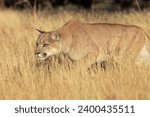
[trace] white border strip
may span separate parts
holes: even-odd
[[[135,101],[129,100],[131,101],[124,100],[120,101],[122,100],[110,101],[112,100],[105,101],[107,100],[102,101],[96,100],[88,101],[90,100],[73,100],[75,101],[68,100],[64,101],[56,100],[47,100],[41,101],[43,100],[38,101],[36,100],[32,100],[26,101],[28,100],[20,101],[22,100],[17,101],[11,100],[7,100],[5,101],[0,101],[0,116],[3,117],[61,117],[102,117],[129,117],[141,117],[145,115],[148,116],[150,116],[150,101]],[[27,112],[31,111],[30,112],[30,113]]]

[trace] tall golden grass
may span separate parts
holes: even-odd
[[[129,24],[141,26],[149,35],[150,31],[150,13],[146,11],[140,13],[134,12],[128,13],[130,14],[116,12],[112,13],[102,12],[98,12],[94,11],[90,12],[83,11],[77,12],[61,10],[55,13],[46,13],[38,12],[36,16],[29,12],[22,12],[16,11],[4,10],[0,12],[0,99],[150,99],[150,67],[148,66],[137,68],[128,63],[125,63],[120,66],[119,65],[119,69],[110,69],[105,71],[101,70],[94,72],[89,73],[89,72],[83,70],[83,66],[82,62],[80,65],[73,64],[68,67],[67,61],[62,57],[62,61],[60,65],[58,59],[49,61],[51,62],[49,68],[45,65],[41,65],[40,67],[36,67],[36,61],[34,56],[34,52],[35,44],[38,34],[35,30],[37,28],[48,31],[49,30],[54,30],[60,27],[71,18],[76,16],[78,18],[83,22],[97,23],[99,22],[114,23]]]

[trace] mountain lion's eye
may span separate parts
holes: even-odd
[[[38,43],[36,43],[36,46],[38,46]]]
[[[46,47],[50,44],[43,44],[43,47]]]

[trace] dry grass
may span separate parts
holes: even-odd
[[[112,13],[112,14],[105,12],[94,12],[88,13],[84,11],[78,12],[65,11],[61,11],[55,14],[46,15],[43,13],[38,13],[37,17],[33,17],[31,13],[5,10],[0,12],[0,73],[0,99],[150,99],[150,67],[136,68],[131,65],[126,63],[119,68],[121,69],[109,70],[105,71],[100,71],[95,74],[93,73],[89,74],[88,72],[82,70],[82,65],[71,65],[70,71],[68,68],[68,63],[64,59],[60,65],[56,60],[52,60],[52,63],[49,69],[45,68],[42,66],[38,68],[34,65],[36,64],[34,56],[34,52],[35,42],[38,35],[35,30],[36,28],[40,28],[44,30],[54,30],[61,26],[72,17],[77,16],[81,21],[88,22],[107,22],[111,23],[134,24],[140,26],[148,33],[150,33],[150,13],[145,11],[139,14],[135,12],[127,14],[125,13]]]

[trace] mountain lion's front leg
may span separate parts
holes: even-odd
[[[92,65],[95,64],[98,56],[97,54],[99,53],[96,52],[89,52],[86,56],[78,60],[77,63],[83,68],[87,68],[85,69],[90,68],[91,68]]]

